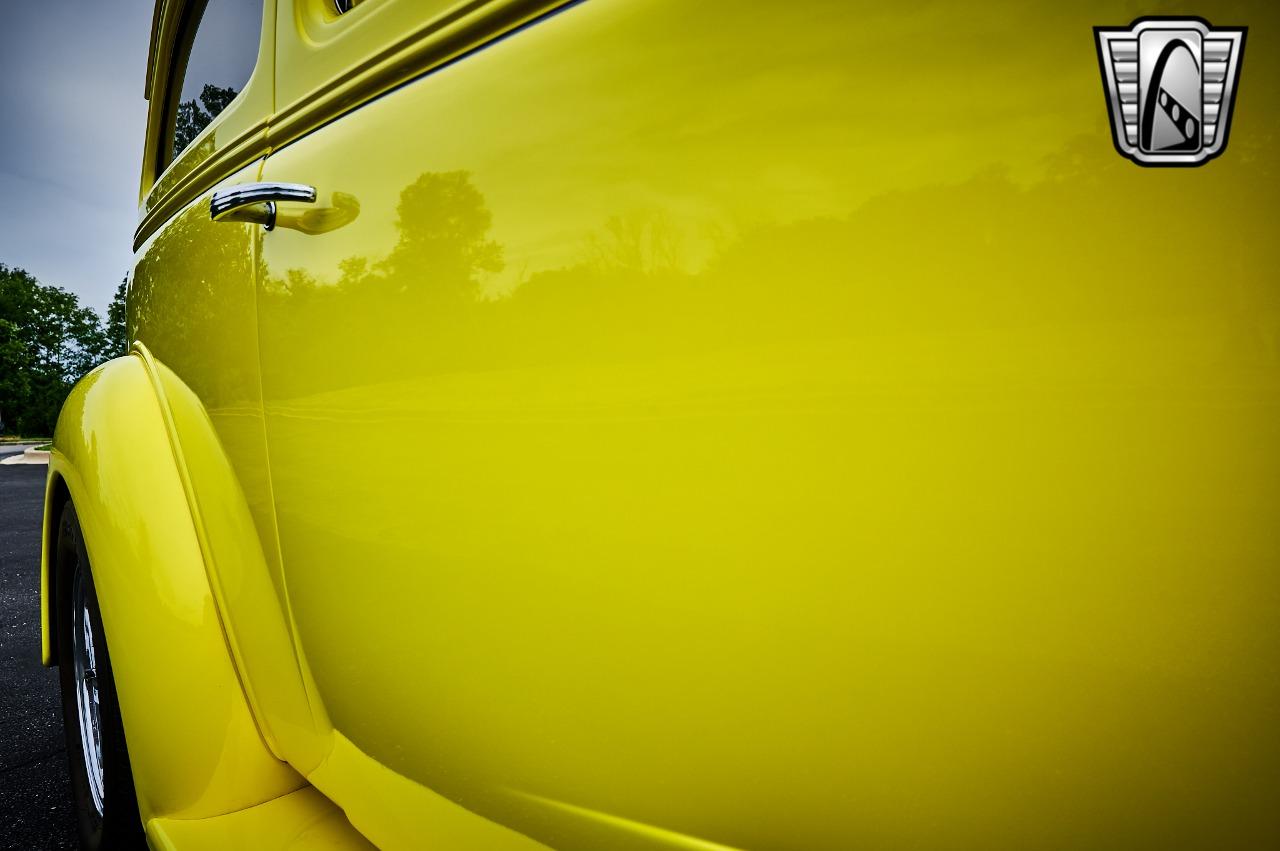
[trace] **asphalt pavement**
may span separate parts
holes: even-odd
[[[41,519],[46,466],[0,466],[0,849],[55,849],[76,847],[66,756],[61,721],[57,670],[42,667],[40,660],[39,573]]]

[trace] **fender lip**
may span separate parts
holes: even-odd
[[[51,600],[54,589],[50,571],[55,519],[52,515],[69,498],[60,467],[66,461],[56,450],[50,453],[50,463],[46,481],[42,512],[40,576],[41,663],[46,667],[55,667],[58,663],[55,631],[53,626]],[[60,488],[63,494],[56,494]]]

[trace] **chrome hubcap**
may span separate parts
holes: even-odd
[[[72,648],[78,720],[83,761],[86,769],[92,802],[99,816],[103,814],[104,787],[100,730],[99,694],[96,676],[96,663],[91,616],[82,571],[76,571],[73,581],[72,594],[73,611]]]

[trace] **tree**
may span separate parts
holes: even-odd
[[[98,316],[92,309],[80,305],[76,296],[58,287],[42,285],[26,271],[0,264],[0,416],[7,431],[35,435],[50,435],[63,402],[75,381],[110,355],[110,342]]]
[[[179,103],[175,118],[175,128],[173,152],[175,157],[183,151],[195,138],[235,97],[238,93],[236,89],[205,84],[198,98],[194,98]]]
[[[130,343],[127,327],[126,296],[128,279],[126,275],[119,285],[108,307],[106,330],[109,343],[109,356],[118,357],[128,354]]]
[[[19,366],[25,362],[26,349],[19,335],[19,328],[7,319],[0,318],[0,434],[6,430],[6,414],[16,423],[17,412],[20,401],[28,398],[30,393],[30,384],[28,372]]]

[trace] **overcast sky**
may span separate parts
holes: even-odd
[[[36,2],[5,2],[0,26],[0,263],[25,268],[43,283],[61,286],[79,295],[83,302],[103,312],[116,286],[131,267],[146,108],[143,92],[153,4],[150,0],[40,0]]]

